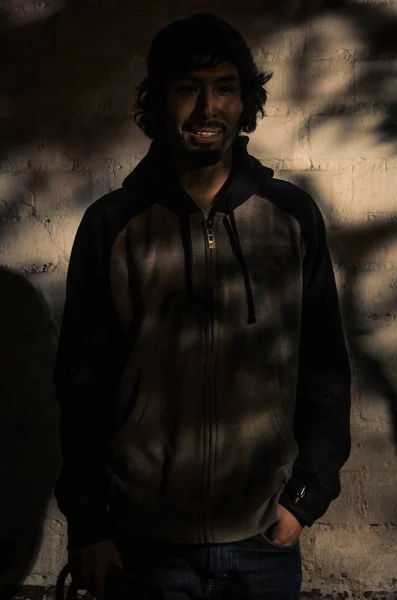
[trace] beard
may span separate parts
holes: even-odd
[[[188,169],[198,169],[213,166],[222,160],[225,155],[233,144],[235,136],[228,139],[224,139],[223,143],[212,148],[205,144],[192,146],[190,144],[186,144],[183,136],[178,136],[177,142],[174,147],[177,155],[182,164]]]
[[[226,151],[222,148],[211,149],[203,148],[192,151],[183,147],[181,151],[180,155],[184,163],[188,167],[193,169],[197,169],[212,166],[216,164],[221,161]]]

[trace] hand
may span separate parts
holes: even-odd
[[[104,595],[106,578],[109,568],[112,564],[120,568],[124,569],[122,562],[121,556],[113,541],[109,540],[90,545],[74,549],[69,552],[69,563],[72,579],[76,586],[87,591],[99,600],[104,600]]]
[[[303,528],[294,515],[281,505],[279,504],[277,508],[277,521],[272,528],[270,533],[271,537],[271,541],[281,545],[291,545],[298,540],[300,534]]]

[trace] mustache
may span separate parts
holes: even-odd
[[[191,129],[189,128],[198,129],[216,130],[218,129],[225,130],[226,126],[223,122],[216,120],[200,121],[188,119],[183,125],[182,129]]]

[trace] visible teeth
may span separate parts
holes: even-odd
[[[201,136],[207,137],[211,137],[216,135],[220,132],[216,131],[199,131],[199,129],[196,133]]]

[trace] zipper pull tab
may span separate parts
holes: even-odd
[[[215,242],[214,233],[212,228],[207,227],[207,236],[208,248],[210,249],[214,249],[215,247]]]
[[[305,485],[301,487],[296,494],[295,500],[295,504],[299,502],[306,494],[307,489],[307,485]]]
[[[215,242],[215,238],[214,233],[212,227],[214,210],[211,207],[210,213],[206,222],[207,241],[209,250],[210,249],[214,249],[216,247]]]

